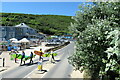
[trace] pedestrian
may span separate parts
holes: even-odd
[[[40,54],[39,60],[41,60],[42,59],[43,61],[42,54],[45,54],[41,51],[43,50],[41,48],[39,52]]]
[[[19,46],[19,50],[22,50],[22,46],[20,44]]]
[[[33,56],[33,52],[31,52],[30,57],[30,65],[32,63],[33,65],[33,59],[32,61]]]
[[[53,53],[53,50],[51,48],[50,57],[50,62],[52,63],[56,62],[55,61]]]
[[[11,52],[8,54],[10,55],[14,53],[14,49],[12,48],[11,47]]]
[[[25,53],[26,52],[22,51],[22,56],[20,66],[22,63],[22,62],[25,57]],[[25,61],[24,59],[24,63],[25,65]]]
[[[55,61],[54,54],[53,56],[53,51],[51,51],[51,55],[54,62]]]

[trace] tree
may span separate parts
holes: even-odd
[[[109,58],[106,60],[103,59],[103,61],[106,65],[106,67],[104,71],[101,71],[101,74],[104,75],[103,78],[105,77],[106,74],[108,78],[109,76],[110,80],[115,80],[116,77],[116,80],[119,80],[120,79],[119,74],[120,76],[120,31],[118,28],[117,30],[111,31],[107,37],[107,38],[111,38],[112,40],[110,44],[111,45],[106,51],[106,53],[109,55],[107,57]]]
[[[76,69],[81,71],[86,70],[90,71],[88,72],[91,77],[91,80],[96,80],[101,75],[100,72],[105,72],[106,66],[107,63],[103,62],[106,61],[104,60],[109,61],[108,54],[106,51],[111,45],[110,42],[111,44],[112,39],[107,37],[111,31],[112,31],[119,28],[119,19],[118,14],[119,16],[119,10],[118,12],[119,8],[120,10],[119,3],[112,3],[106,2],[108,3],[99,3],[87,4],[80,6],[80,11],[78,11],[75,17],[72,18],[76,21],[76,22],[71,25],[70,29],[73,30],[74,34],[75,35],[77,39],[76,46],[77,46],[76,49],[75,55],[74,53],[70,58],[69,56],[69,63],[73,65]]]

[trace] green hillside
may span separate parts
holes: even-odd
[[[26,14],[12,13],[0,13],[0,15],[2,14],[2,19],[0,23],[1,24],[3,25],[1,26],[14,26],[20,24],[20,23],[24,23],[33,28],[38,30],[39,32],[43,32],[43,33],[48,34],[55,35],[53,34],[57,35],[60,35],[65,33],[69,33],[68,28],[69,27],[71,22],[73,22],[73,19],[72,21],[71,16],[67,16],[55,15],[38,15]]]

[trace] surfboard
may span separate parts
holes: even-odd
[[[51,53],[54,55],[52,56],[57,56],[59,54],[55,53]]]
[[[15,54],[11,54],[12,59],[13,58],[16,58],[18,56]]]
[[[15,55],[17,54],[11,54],[12,58],[16,58],[21,59],[22,57],[22,55],[20,54]]]
[[[43,54],[42,57],[49,57],[49,54]]]
[[[10,60],[14,60],[13,56],[11,54],[10,56]]]
[[[17,54],[17,57],[16,54],[12,54],[11,57],[12,59],[10,60],[17,58],[17,59],[21,59],[22,57],[22,55],[21,54]],[[26,57],[22,60],[26,60],[25,61],[30,59],[30,56],[24,56]],[[34,58],[36,55],[33,55]]]
[[[44,54],[43,51],[41,55],[40,52],[41,51],[34,51],[35,54],[41,56]]]
[[[19,53],[17,56],[18,59],[21,59],[22,57],[21,53],[20,55]]]
[[[53,56],[57,56],[59,54],[55,53],[47,53],[49,54],[44,54],[41,56],[46,57],[51,57],[49,56],[53,54]]]
[[[23,61],[29,60],[31,58],[29,56],[25,56],[25,58],[23,58]]]
[[[23,61],[29,60],[30,58],[30,56],[25,56],[25,58],[23,58]],[[33,55],[34,58],[36,55]]]

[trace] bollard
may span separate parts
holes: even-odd
[[[5,58],[3,58],[3,68],[5,65]]]

